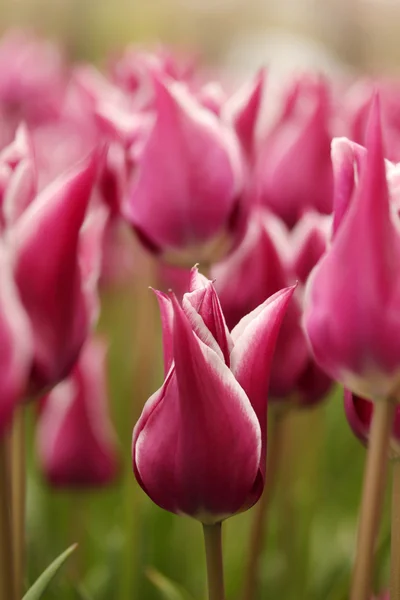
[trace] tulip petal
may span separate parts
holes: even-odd
[[[268,391],[270,372],[274,351],[280,327],[290,300],[294,292],[295,286],[278,291],[248,315],[242,319],[232,332],[232,337],[234,341],[234,347],[231,354],[231,369],[237,380],[244,389],[252,404],[260,424],[262,435],[263,448],[262,455],[262,465],[265,470],[266,427],[267,423],[266,415]]]
[[[160,308],[162,329],[164,366],[164,374],[166,378],[173,362],[173,309],[171,299],[165,294],[157,290],[153,290],[156,296]]]

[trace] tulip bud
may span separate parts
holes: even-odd
[[[216,256],[225,254],[231,247],[235,237],[234,216],[237,212],[242,191],[243,175],[239,144],[232,130],[220,122],[216,116],[196,102],[180,83],[168,84],[155,80],[157,118],[139,159],[125,215],[146,245],[168,261],[184,264],[193,263],[193,259],[208,262]]]
[[[287,97],[280,117],[262,142],[255,168],[255,194],[264,205],[282,218],[289,227],[293,227],[305,210],[313,209],[329,215],[332,208],[332,170],[330,160],[329,104],[325,85],[321,82],[314,82],[304,79],[296,82]]]
[[[94,182],[95,168],[93,157],[73,170],[63,175],[43,190],[25,211],[12,230],[12,239],[14,246],[15,276],[21,299],[30,320],[34,343],[34,362],[31,376],[30,393],[36,394],[57,383],[69,373],[89,332],[92,322],[79,261],[80,231]]]
[[[80,488],[104,486],[113,482],[118,474],[119,466],[115,437],[107,409],[107,397],[105,373],[106,346],[101,340],[91,339],[86,343],[70,376],[55,387],[51,391],[44,399],[37,429],[37,449],[42,470],[47,482],[55,487]]]
[[[11,420],[14,409],[24,396],[29,375],[29,369],[31,365],[31,333],[28,319],[22,306],[14,282],[9,254],[1,241],[0,250],[0,330],[1,348],[0,371],[0,437],[4,433]]]
[[[194,270],[192,274],[191,291],[183,297],[182,308],[174,297],[158,294],[162,313],[165,363],[168,369],[163,386],[148,401],[134,430],[132,447],[134,472],[139,483],[152,500],[165,509],[178,514],[187,514],[205,523],[215,523],[251,506],[260,496],[264,485],[266,437],[266,403],[269,373],[276,337],[293,288],[280,291],[243,319],[229,335],[214,286]]]
[[[372,399],[387,398],[398,389],[400,357],[400,332],[398,315],[400,308],[400,283],[397,273],[397,266],[400,259],[400,239],[391,212],[385,166],[383,156],[378,101],[372,107],[366,158],[362,165],[359,184],[356,179],[353,194],[331,245],[311,275],[306,293],[304,323],[315,357],[320,366],[332,377],[360,396]]]

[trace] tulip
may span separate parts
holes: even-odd
[[[5,111],[10,122],[18,124],[21,120],[27,120],[30,124],[54,118],[58,115],[66,83],[65,79],[66,71],[63,58],[58,48],[48,41],[43,41],[28,32],[15,30],[5,35],[0,42],[0,105]]]
[[[306,210],[313,209],[323,213],[330,214],[332,207],[332,172],[330,160],[330,147],[331,135],[329,129],[330,112],[326,86],[321,82],[312,82],[305,78],[296,81],[285,100],[281,115],[262,141],[255,166],[254,179],[254,193],[260,202],[282,218],[292,228],[299,218]]]
[[[266,405],[269,374],[275,342],[283,316],[294,288],[281,290],[243,318],[229,335],[214,286],[194,269],[192,273],[190,292],[184,295],[181,307],[174,296],[157,293],[162,315],[166,374],[163,386],[149,399],[134,430],[132,447],[134,472],[140,485],[153,501],[163,508],[177,514],[187,514],[207,524],[216,523],[254,504],[262,492],[265,474],[266,422]]]
[[[208,262],[216,255],[225,254],[231,247],[235,237],[238,220],[233,217],[238,213],[241,196],[243,171],[239,145],[233,131],[227,126],[218,121],[216,116],[199,105],[181,84],[165,83],[156,78],[155,82],[157,118],[140,156],[126,209],[126,216],[148,248],[159,254],[168,261],[181,263],[193,262],[191,257]]]
[[[400,335],[398,315],[400,308],[400,286],[397,275],[397,264],[400,259],[400,238],[390,210],[388,187],[382,147],[378,101],[372,107],[368,141],[368,153],[362,165],[359,181],[355,180],[353,191],[331,246],[312,273],[306,293],[304,323],[317,362],[331,377],[342,383],[357,395],[371,399],[387,398],[395,392],[398,386],[400,357]]]
[[[289,234],[281,221],[269,213],[256,211],[252,217],[245,238],[239,247],[222,262],[214,266],[211,270],[229,328],[233,328],[247,313],[254,309],[267,297],[297,280],[290,268],[290,245]],[[309,353],[307,343],[300,324],[301,310],[298,298],[294,298],[287,310],[278,339],[271,372],[270,385],[270,398],[286,398],[294,391],[297,381],[308,364]]]
[[[10,233],[14,256],[16,280],[22,303],[30,319],[34,346],[34,357],[29,394],[36,394],[56,384],[69,373],[91,328],[93,299],[87,290],[88,278],[83,276],[80,263],[80,232],[93,186],[95,174],[95,158],[90,158],[71,171],[63,175],[43,190],[24,212]]]
[[[0,247],[0,321],[1,351],[0,369],[1,373],[0,382],[0,437],[4,434],[11,421],[14,409],[21,401],[24,395],[29,376],[29,370],[31,363],[31,353],[32,349],[30,325],[26,314],[21,304],[13,278],[12,267],[9,252],[2,241]]]
[[[56,487],[77,488],[95,487],[107,485],[114,481],[119,471],[119,464],[115,436],[107,409],[107,394],[105,376],[106,345],[100,339],[90,339],[84,346],[78,361],[69,377],[53,388],[49,394],[44,398],[37,428],[37,447],[40,464],[44,475],[49,484]]]
[[[374,406],[373,402],[360,397],[346,389],[344,393],[344,407],[347,420],[355,436],[366,446],[369,438]],[[392,429],[391,448],[391,456],[398,456],[398,445],[400,442],[400,406],[397,406]]]
[[[21,125],[18,129],[13,142],[1,151],[0,156],[0,222],[3,227],[14,223],[33,199],[36,193],[37,187],[37,179],[36,166],[30,136],[25,126]]]

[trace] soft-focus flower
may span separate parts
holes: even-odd
[[[165,83],[156,78],[154,83],[156,92],[156,120],[138,161],[126,210],[126,216],[147,246],[167,260],[183,263],[193,262],[193,258],[207,262],[227,252],[231,247],[235,238],[239,205],[242,198],[243,170],[239,143],[232,129],[218,120],[216,116],[198,104],[194,97],[179,83]]]
[[[374,403],[354,394],[347,389],[344,390],[344,407],[347,420],[355,436],[365,445],[368,443],[374,409]],[[400,458],[400,406],[397,406],[392,428],[392,433],[390,443],[390,458]]]
[[[217,522],[254,504],[262,492],[265,474],[266,436],[266,406],[269,374],[275,342],[284,313],[294,289],[281,290],[241,320],[237,327],[229,334],[214,286],[193,269],[190,292],[184,295],[181,308],[174,296],[170,297],[158,292],[163,326],[164,358],[166,374],[163,386],[148,400],[133,433],[133,466],[138,482],[151,499],[163,508],[175,513],[184,513],[207,523]]]
[[[329,375],[343,384],[356,394],[371,399],[377,399],[390,396],[398,388],[400,373],[400,282],[397,273],[400,256],[400,240],[389,203],[389,195],[383,154],[380,124],[379,105],[376,99],[372,107],[368,138],[367,155],[361,166],[359,180],[353,169],[355,181],[351,195],[338,226],[332,244],[311,275],[306,294],[304,323],[316,360]]]
[[[290,268],[290,247],[289,234],[282,221],[265,211],[256,211],[252,216],[245,238],[237,249],[223,261],[215,265],[211,270],[229,329],[233,328],[246,314],[256,308],[262,301],[282,288],[294,283],[297,277]],[[307,343],[301,327],[301,307],[296,296],[290,304],[284,318],[275,350],[270,381],[270,398],[287,398],[295,389],[297,380],[306,367],[309,355]]]
[[[95,178],[95,158],[91,157],[72,170],[63,175],[43,190],[24,212],[10,233],[15,263],[15,276],[21,299],[30,320],[34,343],[34,362],[31,375],[30,393],[37,393],[55,384],[68,375],[92,326],[93,290],[87,288],[89,279],[86,272],[83,276],[80,254],[81,230]]]
[[[326,84],[322,81],[314,82],[306,78],[296,81],[285,99],[281,115],[262,140],[256,162],[254,176],[254,192],[259,201],[283,219],[289,227],[293,226],[304,212],[310,209],[329,214],[332,208],[332,171],[330,159],[330,147],[331,135],[329,129],[330,109]]]
[[[41,467],[46,480],[52,485],[58,487],[75,487],[79,488],[103,486],[112,483],[119,471],[119,463],[116,441],[107,406],[108,401],[105,371],[106,345],[99,339],[90,339],[85,345],[70,376],[59,384],[44,398],[37,428],[37,448]]]
[[[12,266],[9,253],[1,241],[0,248],[0,336],[1,344],[0,367],[0,436],[4,433],[11,420],[14,408],[23,399],[29,375],[29,370],[31,363],[31,333],[28,320],[19,298],[17,289],[13,280]]]
[[[14,133],[15,129],[21,120],[25,120],[29,123],[36,123],[55,118],[58,114],[61,105],[66,84],[66,70],[63,58],[58,48],[48,41],[39,39],[27,31],[16,30],[8,32],[1,40],[0,45],[0,112],[6,117],[10,138]]]
[[[12,225],[19,217],[35,196],[37,189],[37,176],[36,163],[34,157],[31,138],[25,126],[21,125],[17,131],[14,140],[0,152],[0,222],[1,228]]]

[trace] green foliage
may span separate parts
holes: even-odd
[[[52,581],[65,562],[76,549],[77,545],[75,544],[69,548],[51,563],[35,582],[24,596],[23,600],[38,600],[44,597],[44,594]]]

